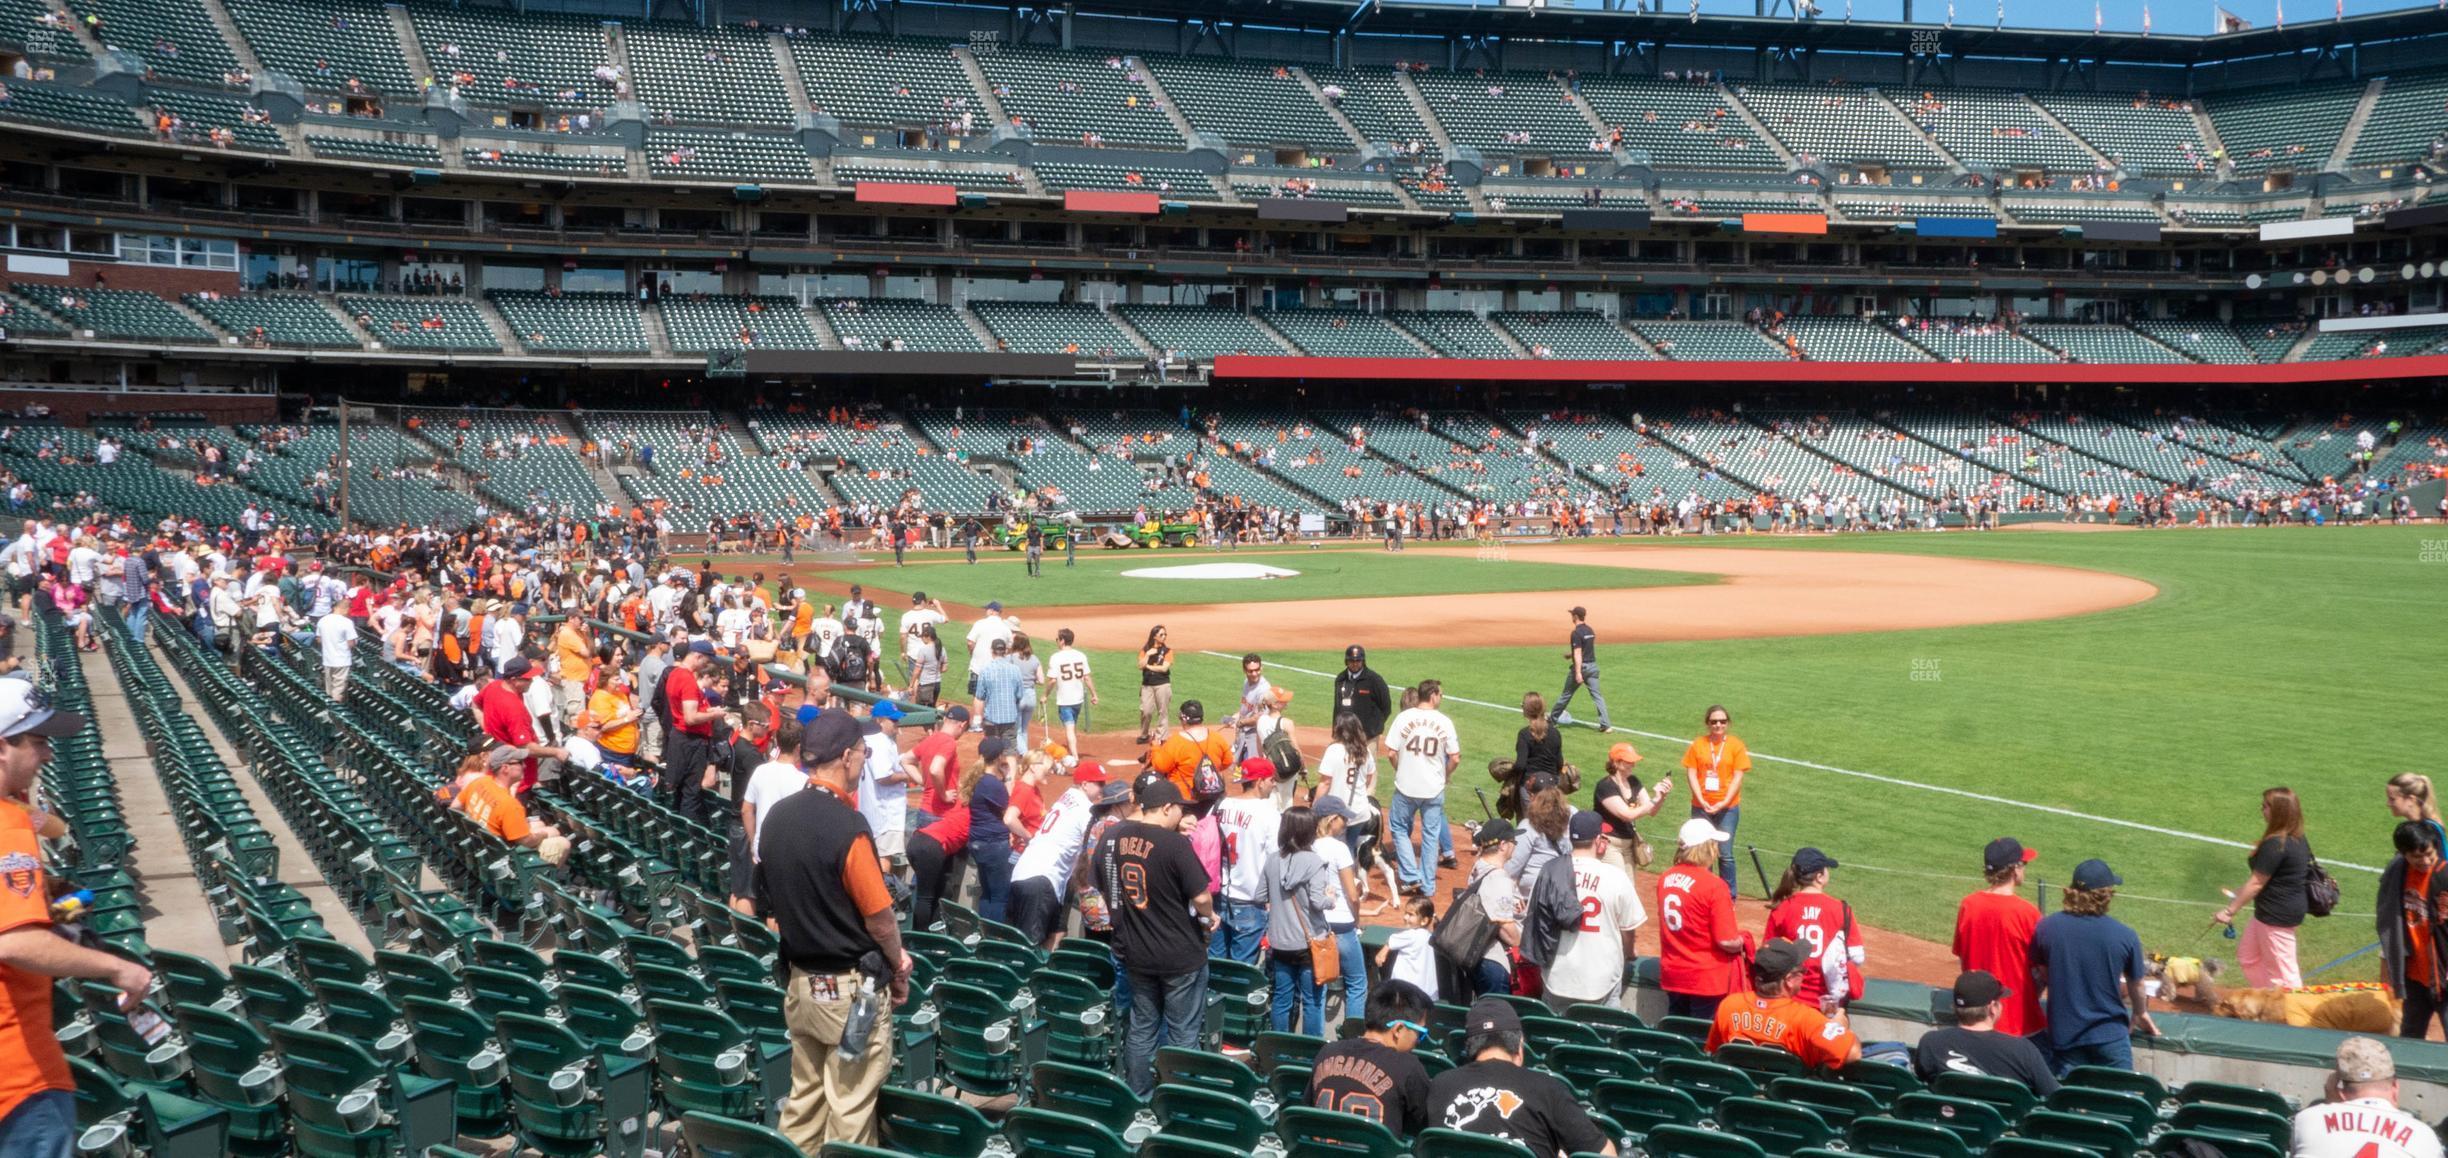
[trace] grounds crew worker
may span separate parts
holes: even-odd
[[[51,738],[77,733],[86,723],[80,714],[50,709],[47,697],[25,679],[0,679],[0,1154],[66,1158],[78,1135],[75,1082],[53,1031],[53,987],[55,978],[70,977],[104,982],[121,991],[120,1008],[133,1008],[150,990],[153,977],[146,968],[116,955],[76,944],[51,930],[50,898],[37,837],[47,826],[61,832],[65,827],[27,803],[38,772],[52,757]]]
[[[798,758],[812,785],[782,800],[762,823],[754,890],[780,940],[780,958],[787,963],[786,1019],[793,1048],[791,1091],[779,1114],[778,1129],[803,1151],[812,1155],[827,1141],[876,1146],[875,1102],[892,1066],[894,1024],[891,1010],[906,1000],[910,968],[869,826],[848,798],[866,753],[858,721],[845,711],[826,711],[806,723]],[[840,1046],[864,983],[878,984],[873,1030],[862,1054],[847,1058]]]

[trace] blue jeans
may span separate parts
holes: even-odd
[[[1258,964],[1261,943],[1266,931],[1268,914],[1267,906],[1219,898],[1214,903],[1219,922],[1210,939],[1209,956],[1229,959],[1253,965]]]
[[[976,912],[983,919],[999,922],[1005,921],[1010,888],[1013,857],[1008,838],[987,843],[972,843],[968,849],[972,863],[978,872],[980,891]]]
[[[137,644],[142,645],[147,642],[152,608],[148,599],[141,597],[127,602],[124,622]]]
[[[1270,953],[1267,966],[1271,989],[1271,1027],[1278,1032],[1289,1031],[1295,999],[1299,1003],[1301,1022],[1298,1032],[1313,1036],[1323,1036],[1323,993],[1311,965],[1303,963],[1296,966],[1278,953]]]
[[[2052,1072],[2061,1077],[2077,1066],[2096,1065],[2129,1071],[2133,1069],[2132,1047],[2129,1037],[2121,1035],[2108,1042],[2049,1049]]]
[[[1442,798],[1418,798],[1396,792],[1388,809],[1389,835],[1394,844],[1398,877],[1402,884],[1420,887],[1433,897],[1436,892],[1436,860],[1450,835],[1447,829]],[[1415,845],[1410,831],[1414,817],[1418,818],[1422,830],[1420,843]],[[1423,875],[1422,846],[1428,862]]]
[[[1364,1017],[1369,989],[1365,956],[1357,927],[1336,932],[1344,998],[1344,1015],[1346,1019]]]
[[[1154,1061],[1160,1026],[1166,1043],[1196,1049],[1203,1026],[1208,972],[1203,965],[1195,971],[1171,977],[1137,976],[1130,979],[1131,1000],[1123,1050],[1124,1077],[1130,1089],[1144,1099],[1156,1088]]]
[[[1738,893],[1736,863],[1733,838],[1738,830],[1740,806],[1729,807],[1721,813],[1710,814],[1695,805],[1689,814],[1693,817],[1712,820],[1716,826],[1728,839],[1720,842],[1719,874],[1732,896]]]
[[[1568,674],[1567,682],[1549,712],[1549,720],[1560,720],[1567,714],[1566,709],[1578,691],[1585,687],[1597,708],[1599,726],[1612,727],[1609,711],[1600,689],[1598,663],[1589,662],[1581,665],[1577,673]]]
[[[76,1115],[76,1095],[64,1091],[49,1090],[30,1095],[0,1121],[0,1158],[69,1158],[79,1131]]]
[[[1510,970],[1492,960],[1483,957],[1475,965],[1471,976],[1473,993],[1469,995],[1473,1000],[1481,996],[1510,993]]]

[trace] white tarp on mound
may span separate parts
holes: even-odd
[[[1121,573],[1124,577],[1203,580],[1226,579],[1275,579],[1298,576],[1298,571],[1251,563],[1215,562],[1132,569]]]

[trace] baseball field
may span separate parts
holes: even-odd
[[[2448,587],[2448,543],[2435,528],[2366,527],[2091,533],[2022,532],[1589,541],[1511,546],[1494,559],[1466,545],[1306,549],[1083,552],[1071,570],[1056,552],[1033,580],[1015,554],[794,570],[823,599],[859,581],[891,611],[915,588],[947,601],[958,620],[999,599],[1050,654],[1054,630],[1073,626],[1088,649],[1102,695],[1092,753],[1123,755],[1136,731],[1134,651],[1149,624],[1166,623],[1179,653],[1175,699],[1203,698],[1220,717],[1238,697],[1240,654],[1262,652],[1313,752],[1324,739],[1330,683],[1345,644],[1360,643],[1391,684],[1441,679],[1466,752],[1448,804],[1455,818],[1475,821],[1488,758],[1511,753],[1524,691],[1560,691],[1569,605],[1589,606],[1617,736],[1600,737],[1587,698],[1574,703],[1566,760],[1596,770],[1609,743],[1629,738],[1645,755],[1644,778],[1670,773],[1708,705],[1724,703],[1755,758],[1737,845],[1757,849],[1771,879],[1794,847],[1816,845],[1843,862],[1833,886],[1875,928],[1945,945],[1957,897],[1976,887],[1980,845],[2009,834],[2042,852],[2032,873],[2049,895],[2078,860],[2104,857],[2127,879],[2115,909],[2155,951],[2232,958],[2232,943],[2207,930],[2222,889],[2242,884],[2262,788],[2288,784],[2303,796],[2313,848],[2346,889],[2338,914],[2305,927],[2300,955],[2308,972],[2370,943],[2375,874],[2391,855],[2381,782],[2400,770],[2435,772],[2447,732],[2437,683],[2448,635],[2435,606]],[[1272,581],[1126,578],[1127,569],[1222,561],[1299,571]],[[2369,956],[2336,965],[2321,981],[2371,978]],[[1645,824],[1653,842],[1672,846],[1669,816]],[[1745,853],[1743,892],[1761,892]]]

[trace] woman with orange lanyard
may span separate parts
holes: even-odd
[[[1730,895],[1738,892],[1733,842],[1739,820],[1742,785],[1752,764],[1745,745],[1729,733],[1730,715],[1724,705],[1711,705],[1704,714],[1706,733],[1687,748],[1682,761],[1692,795],[1691,817],[1708,820],[1714,828],[1726,835],[1718,843],[1718,872]]]

